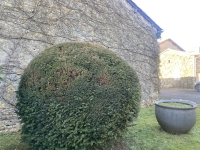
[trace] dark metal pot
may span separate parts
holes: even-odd
[[[196,122],[196,107],[197,107],[196,103],[192,102],[193,101],[179,100],[161,100],[155,102],[155,112],[156,118],[158,122],[163,130],[169,133],[176,134],[184,134],[189,132],[195,124]],[[180,103],[189,105],[192,107],[186,108],[181,108],[165,106],[160,105],[159,103]]]

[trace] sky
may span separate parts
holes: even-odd
[[[164,31],[161,36],[161,40],[165,39],[170,38],[180,46],[187,51],[190,51],[199,47],[200,47],[200,0],[133,0],[133,2],[137,4],[153,21],[161,27]]]

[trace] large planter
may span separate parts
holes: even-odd
[[[189,132],[195,124],[196,122],[196,107],[197,107],[196,103],[192,102],[193,101],[177,100],[161,100],[155,102],[155,112],[156,118],[158,122],[163,130],[169,133],[176,134],[184,134]],[[178,104],[182,104],[188,106],[186,107],[180,107],[174,106]],[[172,104],[172,106],[166,106],[162,104]]]

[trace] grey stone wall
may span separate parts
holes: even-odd
[[[15,115],[15,110],[14,108],[9,106],[8,107],[4,106],[6,105],[1,103],[0,106],[0,135],[3,134],[7,133],[11,133],[19,131],[21,127],[20,124],[19,120],[16,114]]]
[[[148,105],[153,103],[158,97],[158,62],[157,30],[126,2],[126,0],[97,0],[93,1],[89,0],[61,0],[57,1],[51,0],[24,0],[20,1],[12,0],[0,0],[0,63],[3,67],[4,75],[2,76],[4,81],[0,85],[0,104],[1,102],[0,115],[0,130],[7,130],[11,127],[18,129],[19,122],[16,115],[14,115],[14,109],[16,102],[16,92],[21,75],[29,62],[43,50],[56,44],[69,41],[80,41],[89,42],[101,45],[113,51],[128,62],[133,69],[137,72],[142,88],[142,105]],[[7,120],[11,120],[11,124],[7,125]]]
[[[168,50],[165,52],[160,54],[160,68],[159,66],[160,72],[160,79],[161,87],[174,88],[193,88],[195,80],[195,67],[194,62],[195,64],[194,56],[188,53],[175,50]]]
[[[200,82],[200,54],[196,56],[196,81],[199,82]]]

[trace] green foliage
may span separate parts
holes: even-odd
[[[126,131],[128,124],[138,115],[140,104],[140,85],[136,74],[131,67],[114,53],[102,47],[87,43],[64,43],[45,50],[33,60],[30,63],[22,75],[17,94],[18,100],[17,106],[18,110],[17,112],[21,119],[22,127],[22,139],[36,150],[49,150],[74,149],[79,150],[83,149],[88,150],[93,150],[99,148],[109,141],[112,141],[121,136]]]

